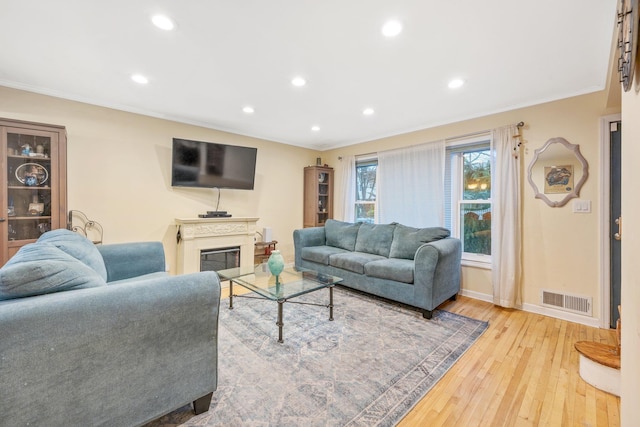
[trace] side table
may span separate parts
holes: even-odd
[[[274,241],[264,242],[260,241],[255,243],[254,258],[254,265],[262,264],[267,261],[272,251],[276,249],[277,241],[273,240]]]

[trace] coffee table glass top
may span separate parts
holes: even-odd
[[[233,280],[233,283],[238,284],[266,298],[274,301],[291,298],[320,289],[330,287],[343,280],[341,278],[304,269],[298,269],[291,267],[284,269],[278,278],[278,283],[276,283],[276,277],[271,274],[266,264],[255,266],[234,268],[217,271],[221,280]]]

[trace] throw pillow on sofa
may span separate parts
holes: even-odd
[[[450,237],[450,231],[441,227],[415,228],[397,224],[395,228],[389,256],[391,258],[395,258],[414,259],[416,251],[421,245],[445,238]]]
[[[393,239],[396,224],[373,224],[363,223],[360,227],[358,231],[355,247],[355,251],[380,255],[385,257],[389,257],[391,243]]]
[[[356,240],[359,228],[362,223],[351,223],[328,219],[325,224],[325,229],[326,243],[327,245],[351,251],[355,251]]]
[[[57,229],[44,233],[36,242],[51,244],[73,257],[94,270],[105,282],[107,279],[107,271],[104,263],[104,259],[94,244],[87,238],[75,232],[65,229]]]
[[[0,270],[0,300],[4,300],[44,294],[78,288],[94,287],[106,285],[105,281],[91,268],[61,250],[55,246],[43,243],[33,243],[23,246]]]

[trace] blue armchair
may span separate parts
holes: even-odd
[[[208,272],[171,276],[165,270],[164,250],[160,242],[118,244],[94,246],[87,238],[63,229],[46,233],[35,243],[24,246],[0,271],[0,425],[90,426],[141,425],[192,402],[197,414],[208,410],[212,395],[217,387],[217,345],[220,284],[216,272]]]

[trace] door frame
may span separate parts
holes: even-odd
[[[600,216],[601,220],[600,227],[601,252],[600,257],[601,271],[600,324],[601,328],[610,329],[611,312],[610,308],[611,298],[611,289],[610,270],[611,266],[610,247],[610,236],[612,231],[610,225],[610,206],[611,200],[609,188],[611,179],[610,172],[610,124],[614,122],[621,121],[621,114],[614,114],[601,117],[600,122],[600,156],[601,160],[600,171],[601,180],[600,199]]]

